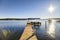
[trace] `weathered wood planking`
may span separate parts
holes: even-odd
[[[25,40],[33,34],[32,24],[31,26],[31,24],[27,24],[21,37],[19,40]],[[35,34],[34,36],[29,39],[30,40],[37,40],[37,38]]]

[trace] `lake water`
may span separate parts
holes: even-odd
[[[21,36],[27,23],[27,20],[22,20],[24,21],[20,20],[16,21],[18,20],[2,20],[4,21],[0,21],[0,40],[18,40]]]
[[[26,27],[27,21],[28,20],[1,20],[0,23],[0,40],[18,40],[21,36],[23,32],[25,27]],[[41,22],[41,26],[37,29],[36,34],[36,35],[38,39],[39,40],[60,40],[60,23],[55,21],[53,21],[48,25],[47,26],[48,23],[46,21],[46,28],[45,25],[45,21],[47,20],[39,20],[37,21]],[[31,20],[30,19],[30,21],[31,21]],[[33,19],[33,21],[34,21],[34,20]]]

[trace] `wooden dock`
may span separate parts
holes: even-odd
[[[19,40],[27,40],[28,39],[28,40],[37,40],[37,38],[36,35],[31,36],[34,33],[34,31],[33,32],[32,25],[30,23],[27,23],[27,24],[21,37]],[[31,37],[30,36],[31,36]],[[30,38],[29,37],[30,37]],[[29,39],[28,38],[29,38]]]

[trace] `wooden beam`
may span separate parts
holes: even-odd
[[[27,40],[27,38],[29,38],[34,32],[32,28],[32,25],[28,23],[25,28],[23,33],[20,39],[18,40]],[[37,38],[35,34],[34,36],[33,36],[28,40],[37,40]]]

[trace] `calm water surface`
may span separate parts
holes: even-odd
[[[0,21],[0,40],[18,40],[21,36],[25,27],[27,23],[27,20],[20,20],[16,21],[15,19],[14,21],[12,20],[5,21],[7,20],[3,21]],[[60,23],[55,21],[53,21],[50,23],[48,23],[50,24],[45,27],[45,21],[41,20],[38,20],[41,22],[41,26],[37,29],[36,34],[36,35],[38,39],[39,40],[60,40]]]
[[[25,27],[27,23],[27,20],[22,20],[24,21],[20,20],[16,21],[18,20],[3,20],[5,21],[0,21],[0,40],[18,40],[21,36]]]

